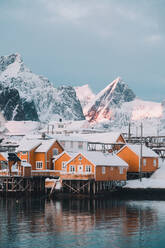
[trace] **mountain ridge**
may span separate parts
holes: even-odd
[[[62,86],[56,89],[51,82],[46,78],[42,76],[37,75],[31,72],[31,70],[25,66],[22,59],[20,54],[16,53],[17,54],[13,54],[6,56],[0,56],[0,84],[4,87],[12,88],[18,91],[21,99],[24,99],[25,102],[34,102],[39,121],[48,121],[54,118],[55,115],[58,115],[67,120],[81,120],[85,119],[80,102],[76,95],[74,88],[70,86]],[[2,107],[0,111],[3,111]]]

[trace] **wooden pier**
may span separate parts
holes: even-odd
[[[13,176],[0,176],[0,193],[12,193],[16,192],[27,193],[38,193],[45,192],[45,178],[43,177],[31,177]]]
[[[112,191],[116,190],[116,188],[122,186],[122,182],[112,181],[96,181],[93,179],[89,180],[63,180],[62,183],[62,192],[67,193],[80,194],[84,194],[93,195]]]

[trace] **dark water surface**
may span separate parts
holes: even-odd
[[[106,247],[115,248],[132,248],[136,247],[145,248],[165,248],[165,201],[129,201],[107,200],[72,200],[50,201],[43,199],[29,198],[31,199],[8,199],[0,198],[0,248],[22,248],[26,247],[37,248],[61,248],[80,247],[89,248],[87,247],[98,248]]]

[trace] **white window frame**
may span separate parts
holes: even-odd
[[[75,173],[76,171],[75,165],[71,165],[69,166],[69,170],[71,173]]]
[[[36,161],[36,169],[42,169],[43,167],[43,161]],[[40,165],[39,167],[37,166]],[[41,166],[42,164],[42,168]]]
[[[66,169],[66,165],[67,161],[62,161],[62,170],[65,171]]]
[[[147,162],[147,160],[145,159],[143,159],[143,166],[146,166]]]
[[[84,165],[80,164],[78,166],[78,173],[83,173],[83,166]],[[82,168],[82,170],[79,169]]]
[[[58,148],[53,148],[53,156],[57,156],[59,152]],[[55,154],[54,151],[58,152]]]
[[[156,159],[153,160],[153,164],[156,168],[157,163]]]
[[[102,168],[102,174],[106,174],[106,167],[104,165]]]
[[[124,172],[124,168],[122,167],[119,168],[120,174],[123,174]]]
[[[85,172],[90,173],[91,173],[92,170],[91,165],[86,165],[85,168]]]
[[[82,156],[79,156],[78,160],[81,161],[82,161]]]

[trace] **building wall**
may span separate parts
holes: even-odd
[[[135,154],[132,150],[127,147],[123,148],[117,155],[118,156],[126,162],[127,162],[129,166],[128,168],[128,172],[139,172],[139,156]],[[155,171],[158,167],[158,158],[143,157],[142,162],[142,172],[151,172]],[[156,165],[155,167],[153,163],[154,159],[156,159]],[[144,159],[146,159],[146,166],[144,166]]]
[[[118,156],[122,159],[129,165],[128,170],[128,172],[139,172],[139,157],[131,150],[127,147],[124,147],[118,154],[117,152],[117,156]]]
[[[32,170],[35,170],[36,166],[35,165],[35,150],[41,145],[39,145],[29,151],[27,152],[25,153],[27,154],[23,154],[23,152],[19,151],[21,152],[17,152],[19,153],[17,154],[20,159],[25,161],[31,164],[32,166]]]
[[[46,154],[46,162],[45,160],[46,164],[46,168],[49,169],[53,169],[53,164],[52,160],[54,155],[53,154],[53,149],[56,149],[54,148],[58,149],[58,154],[62,153],[63,151],[63,149],[61,145],[56,141],[55,141],[53,145],[51,147]]]
[[[116,142],[121,143],[126,143],[123,137],[122,136],[121,134],[116,141]]]
[[[62,140],[64,141],[60,141],[60,142],[64,148],[65,150],[70,151],[76,152],[85,150],[86,152],[87,150],[87,142],[83,141],[82,142],[82,147],[80,147],[80,143],[79,142],[81,141],[69,141],[71,140],[67,141],[69,140],[66,141]]]
[[[18,152],[17,156],[22,160],[26,161],[27,163],[28,161],[28,152],[25,153],[27,154],[25,154],[20,151],[21,152]]]
[[[143,157],[142,162],[142,171],[145,172],[152,172],[158,169],[158,158],[147,158]],[[146,165],[144,165],[144,161],[146,158]],[[156,160],[156,165],[154,165],[154,160]]]
[[[77,155],[67,166],[67,172],[70,172],[70,166],[73,165],[75,166],[75,173],[78,173],[78,166],[80,165],[84,166],[83,167],[82,173],[83,173],[87,172],[85,171],[86,165],[90,165],[91,167],[91,173],[94,174],[95,172],[95,166],[87,159],[81,154]],[[80,157],[82,158],[80,161]]]
[[[70,160],[72,158],[66,153],[64,153],[60,158],[55,161],[54,162],[54,169],[56,172],[57,176],[59,176],[61,171],[62,171],[62,162],[66,162]]]
[[[33,167],[32,165],[32,170],[37,170],[36,167],[36,161],[42,161],[43,163],[43,165],[42,170],[43,170],[47,169],[45,165],[46,165],[45,160],[45,153],[43,152],[44,153],[39,152],[37,154],[36,152],[34,156],[34,160],[35,162]]]
[[[120,167],[116,166],[118,167],[108,166],[96,166],[96,170],[95,179],[97,181],[123,181],[127,180],[127,168],[122,167],[122,175],[120,172]],[[102,172],[102,167],[104,167],[105,173]]]

